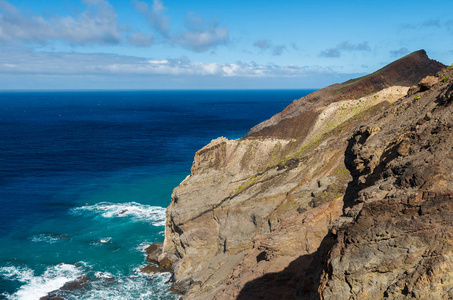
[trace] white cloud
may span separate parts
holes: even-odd
[[[6,42],[17,41],[21,41],[45,44],[50,41],[55,40],[61,40],[79,44],[93,43],[100,44],[115,44],[120,42],[121,36],[120,31],[116,23],[117,15],[114,9],[107,1],[101,0],[84,0],[83,2],[87,5],[87,9],[75,16],[57,17],[46,18],[30,13],[24,13],[18,10],[16,7],[5,1],[0,1],[0,40]]]
[[[304,77],[316,73],[333,74],[329,68],[309,67],[302,67],[294,65],[281,66],[273,64],[259,65],[253,62],[249,63],[239,62],[222,64],[192,61],[185,57],[173,59],[152,59],[139,57],[108,54],[55,53],[51,52],[35,52],[23,49],[19,50],[15,49],[10,51],[3,49],[0,53],[0,74],[4,75],[11,74],[59,75],[63,76],[72,75],[144,75],[148,76],[152,75],[201,76],[232,77],[252,77],[261,78],[284,77]]]
[[[164,64],[168,63],[168,60],[149,60],[148,62],[151,64]]]

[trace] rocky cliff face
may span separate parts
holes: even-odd
[[[453,291],[453,117],[453,67],[435,77],[428,77],[421,82],[419,88],[413,89],[409,95],[399,100],[390,108],[369,120],[372,126],[362,127],[350,138],[346,153],[346,164],[353,177],[346,192],[345,216],[353,217],[353,221],[333,230],[324,241],[325,249],[319,252],[318,260],[312,266],[312,276],[304,276],[305,289],[300,290],[300,298],[316,298],[332,299],[339,296],[343,299],[379,299],[384,298],[453,299]],[[326,256],[320,252],[330,251]]]
[[[255,128],[243,139],[231,141],[224,138],[216,139],[196,153],[191,173],[174,191],[168,208],[163,251],[155,253],[153,260],[173,270],[175,279],[174,290],[183,294],[188,299],[254,299],[337,298],[376,298],[426,294],[437,290],[439,295],[447,295],[452,278],[446,271],[453,261],[450,250],[452,217],[450,200],[451,156],[450,134],[452,81],[453,74],[450,70],[429,79],[419,87],[408,88],[428,75],[434,75],[444,66],[429,59],[422,50],[399,60],[369,76],[326,88],[293,103],[282,113]]]

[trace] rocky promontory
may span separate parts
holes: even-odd
[[[196,153],[190,175],[173,191],[171,204],[168,208],[163,247],[153,247],[152,260],[172,270],[175,281],[172,288],[186,299],[343,299],[422,298],[428,295],[446,299],[453,297],[452,247],[453,206],[452,179],[453,71],[440,63],[430,60],[422,49],[400,59],[368,76],[328,87],[295,101],[282,112],[254,127],[244,138],[237,140],[217,138]]]

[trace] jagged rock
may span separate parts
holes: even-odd
[[[160,254],[162,254],[163,243],[154,243],[156,244],[152,244],[145,249],[145,251],[147,255],[146,259],[151,262],[158,264],[159,263],[159,259],[158,258]]]
[[[140,272],[145,273],[157,273],[161,272],[161,270],[157,265],[153,264],[148,264],[148,265],[140,269]]]

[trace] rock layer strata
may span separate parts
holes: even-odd
[[[173,289],[188,299],[320,299],[348,299],[394,297],[413,295],[420,297],[436,290],[439,295],[448,295],[451,279],[446,271],[451,265],[451,200],[451,146],[449,142],[451,110],[451,70],[435,75],[444,65],[427,58],[425,51],[417,51],[368,76],[329,87],[294,102],[281,113],[252,129],[246,137],[239,140],[216,139],[196,153],[190,175],[174,190],[168,211],[162,252],[154,253],[152,260],[172,269],[175,281]],[[433,76],[428,82],[415,85],[428,75]],[[429,243],[431,236],[437,242]]]

